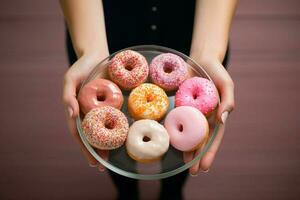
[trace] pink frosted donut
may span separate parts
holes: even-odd
[[[119,85],[122,89],[128,90],[132,89],[136,87],[142,83],[145,82],[148,76],[149,71],[148,64],[144,56],[137,52],[130,50],[126,50],[121,52],[114,56],[115,57],[111,60],[111,64],[108,67],[108,72],[110,77],[112,81]]]
[[[91,111],[87,113],[82,123],[82,129],[88,141],[93,147],[104,150],[108,150],[115,149],[121,146],[125,141],[127,137],[129,126],[126,116],[119,110],[113,107],[109,106],[103,106],[101,107],[92,109]]]
[[[200,111],[193,107],[187,106],[182,106],[174,109],[167,115],[165,120],[164,125],[167,130],[170,137],[170,142],[173,147],[181,151],[191,151],[199,148],[207,141],[208,137],[209,128],[207,120],[203,114]]]
[[[201,111],[204,115],[208,115],[210,113],[214,110],[218,103],[218,94],[217,90],[212,81],[209,80],[205,78],[195,77],[194,77],[184,81],[180,86],[175,96],[175,105],[176,107],[181,106],[191,106],[196,108]]]
[[[97,78],[86,84],[80,91],[78,98],[82,112],[86,114],[88,112],[92,109],[98,107],[104,106],[107,105],[120,109],[123,103],[123,96],[121,91],[117,85],[110,81],[105,79]]]
[[[184,60],[180,57],[174,54],[170,53],[164,53],[155,57],[152,61],[150,65],[150,75],[152,82],[156,84],[161,87],[167,91],[169,91],[177,89],[180,84],[187,78],[188,72],[187,66]]]

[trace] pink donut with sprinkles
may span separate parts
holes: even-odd
[[[152,61],[150,65],[150,75],[152,82],[159,86],[167,91],[169,91],[176,90],[183,81],[187,78],[188,74],[187,64],[185,62],[182,58],[174,54],[170,53],[164,53],[155,57]]]
[[[87,113],[82,123],[82,128],[88,142],[95,148],[105,150],[109,150],[118,148],[123,145],[127,137],[129,129],[129,125],[126,116],[119,110],[113,107],[109,106],[103,106],[101,107],[92,109],[91,111]]]
[[[118,85],[123,89],[128,90],[132,89],[138,86],[142,83],[145,82],[148,76],[149,70],[148,64],[144,56],[137,52],[130,50],[125,50],[115,55],[111,61],[111,63],[108,67],[108,72],[111,79],[114,82]]]
[[[209,80],[205,78],[195,77],[194,77],[184,81],[180,86],[175,96],[175,105],[176,107],[181,106],[191,106],[196,108],[201,111],[204,115],[207,115],[211,113],[216,107],[218,103],[218,94],[217,90],[212,81]]]

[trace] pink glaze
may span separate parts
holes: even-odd
[[[119,85],[122,89],[128,90],[132,89],[136,87],[142,83],[145,82],[148,76],[149,71],[148,64],[144,56],[137,52],[130,50],[126,50],[121,52],[114,56],[115,57],[111,60],[111,64],[108,67],[108,72],[112,81]]]
[[[194,150],[200,146],[204,142],[205,142],[208,135],[208,123],[204,115],[200,111],[193,107],[187,106],[182,106],[174,109],[167,115],[165,120],[164,125],[167,130],[170,137],[170,142],[173,147],[181,151],[189,151]]]
[[[218,94],[217,90],[212,81],[209,80],[205,78],[195,77],[194,77],[184,81],[180,86],[175,96],[175,105],[176,107],[181,106],[191,106],[196,108],[201,111],[204,115],[207,115],[213,111],[216,107],[218,103]]]
[[[152,82],[156,84],[166,90],[169,91],[177,89],[180,84],[187,78],[188,72],[186,64],[184,60],[180,57],[174,54],[168,53],[164,53],[155,57],[152,61],[150,65],[150,75]]]
[[[82,112],[86,114],[88,112],[92,109],[98,107],[104,106],[106,105],[114,107],[118,109],[120,109],[123,103],[123,96],[121,91],[117,85],[110,81],[105,79],[97,78],[86,84],[80,91],[78,98]]]
[[[119,110],[113,107],[109,106],[101,106],[103,107],[93,109],[87,113],[82,123],[82,129],[89,143],[94,147],[100,149],[106,150],[115,149],[123,145],[126,139],[128,134],[129,126],[126,116]]]

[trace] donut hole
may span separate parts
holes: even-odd
[[[128,63],[126,64],[125,64],[124,68],[128,71],[132,71],[134,67],[129,63]]]
[[[109,120],[108,120],[106,121],[105,121],[104,125],[106,129],[113,129],[115,127],[115,123],[113,121]]]
[[[151,140],[148,136],[144,136],[143,138],[143,142],[149,142]]]
[[[183,132],[183,125],[181,124],[178,125],[178,130],[181,132]]]
[[[194,100],[198,98],[198,95],[197,94],[193,94],[193,98]]]
[[[198,98],[198,95],[195,91],[192,95],[192,96],[194,100]]]
[[[147,95],[146,98],[147,103],[152,102],[154,100],[154,96],[152,95]]]
[[[97,95],[97,100],[100,101],[105,101],[106,98],[105,95],[99,95],[98,97]]]
[[[172,72],[173,71],[173,67],[169,64],[166,63],[163,68],[163,71],[168,74]]]

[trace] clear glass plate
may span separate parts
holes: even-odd
[[[219,124],[215,122],[215,113],[212,113],[208,118],[210,132],[208,141],[197,155],[195,155],[194,159],[187,163],[183,163],[183,152],[175,149],[170,144],[168,151],[162,158],[162,159],[156,162],[148,164],[143,164],[135,161],[127,155],[125,145],[117,149],[109,151],[109,158],[107,161],[102,158],[92,146],[88,143],[82,130],[81,123],[84,116],[82,114],[76,119],[77,129],[84,144],[91,154],[103,165],[110,170],[124,176],[136,179],[145,180],[152,180],[166,178],[177,174],[189,168],[196,162],[201,159],[210,147],[215,138],[219,125]],[[189,67],[190,76],[197,76],[209,79],[211,80],[203,68],[190,58],[187,56],[175,50],[164,47],[152,45],[143,45],[141,46],[136,46],[123,49],[109,56],[97,65],[82,85],[83,86],[92,80],[99,77],[109,79],[106,69],[112,58],[119,52],[130,49],[141,53],[147,60],[149,64],[154,57],[162,53],[172,53],[179,56],[185,60]],[[130,92],[126,91],[123,91],[124,101],[121,111],[127,116],[130,125],[135,121],[133,120],[127,112],[127,99]],[[174,96],[175,92],[167,93],[170,102],[169,111],[174,108]],[[159,122],[163,124],[164,118]]]

